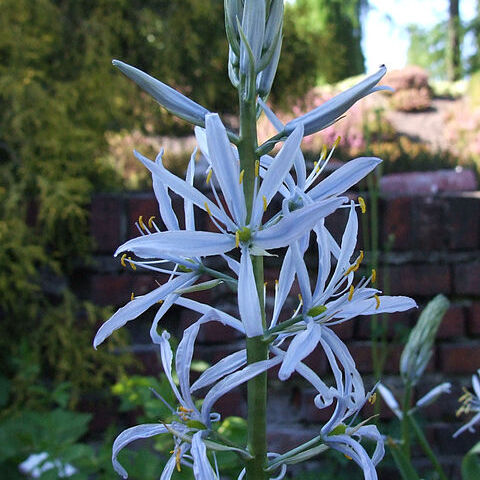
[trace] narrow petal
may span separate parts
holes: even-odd
[[[186,199],[187,199],[202,210],[206,211],[205,203],[208,205],[211,213],[215,218],[227,226],[230,230],[235,231],[236,227],[230,218],[215,204],[206,196],[187,182],[168,171],[163,165],[153,162],[136,151],[134,151],[135,156],[144,164],[146,168],[159,177],[161,181],[177,194]]]
[[[430,404],[437,400],[439,396],[445,393],[451,393],[451,382],[445,382],[435,387],[422,397],[416,402],[416,407],[421,408]]]
[[[203,372],[199,378],[195,381],[191,387],[192,392],[205,387],[232,373],[245,365],[247,361],[246,350],[244,349],[229,355],[218,362],[214,365]]]
[[[263,334],[262,318],[252,262],[247,248],[242,248],[242,251],[238,281],[238,306],[242,322],[244,326],[247,337],[254,337]]]
[[[480,413],[477,413],[471,420],[460,428],[453,434],[453,438],[455,438],[461,434],[462,433],[468,430],[468,431],[473,432],[475,428],[473,428],[476,424],[480,422]]]
[[[305,330],[295,336],[287,350],[285,357],[283,360],[278,376],[280,380],[284,381],[288,379],[295,370],[298,364],[312,352],[318,344],[322,335],[322,327],[312,322],[310,322]]]
[[[195,406],[190,393],[190,371],[193,355],[195,342],[200,328],[203,324],[216,319],[216,316],[213,310],[203,316],[184,331],[182,339],[177,348],[175,360],[176,362],[176,371],[179,382],[180,389],[185,402],[190,409],[195,410]]]
[[[181,306],[185,307],[202,314],[205,314],[212,310],[213,310],[218,317],[220,322],[225,325],[229,326],[242,333],[246,333],[245,332],[242,322],[230,315],[218,309],[212,308],[211,306],[189,299],[180,297],[174,302]]]
[[[281,362],[281,357],[273,357],[275,358],[254,363],[249,365],[241,370],[229,375],[212,387],[205,397],[202,406],[202,418],[208,418],[212,408],[216,401],[221,397],[234,388],[238,386]]]
[[[370,315],[374,314],[399,312],[408,310],[417,306],[416,302],[411,298],[403,296],[380,296],[379,299],[380,303],[378,307],[376,298],[371,298],[357,301],[345,302],[340,311],[333,318],[350,318],[357,315]]]
[[[300,147],[300,144],[303,137],[303,127],[299,126],[292,133],[285,143],[280,151],[277,155],[264,176],[253,207],[251,222],[253,226],[259,224],[263,215],[264,207],[263,203],[265,198],[268,205],[279,189],[290,170]]]
[[[283,306],[290,291],[295,277],[295,271],[293,258],[293,254],[290,248],[286,252],[280,272],[277,290],[275,298],[274,307],[270,328],[274,327],[277,324],[278,318],[282,310]]]
[[[195,224],[195,219],[193,206],[193,202],[187,198],[184,198],[184,205],[185,225],[185,229],[193,231],[196,229]],[[191,156],[188,166],[186,175],[185,182],[193,188],[194,179],[195,173],[195,164],[196,148]]]
[[[343,193],[356,184],[373,170],[383,160],[373,157],[361,157],[350,161],[336,170],[309,191],[309,196],[314,200],[322,199],[331,196]]]
[[[116,472],[125,479],[128,478],[128,474],[122,465],[118,462],[117,457],[120,451],[126,446],[135,440],[149,438],[156,435],[169,432],[164,425],[154,424],[145,424],[132,427],[125,430],[115,439],[112,450],[112,463]]]
[[[299,285],[303,303],[303,311],[308,312],[312,306],[312,296],[310,284],[310,280],[308,272],[303,256],[304,252],[300,250],[299,242],[295,241],[291,246],[295,268],[298,285]]]
[[[402,412],[398,403],[390,389],[389,389],[381,383],[377,384],[377,389],[387,405],[400,420],[403,416]]]
[[[124,252],[132,252],[137,256],[141,258],[164,258],[162,254],[177,255],[189,258],[196,256],[204,256],[215,255],[227,252],[231,250],[235,247],[235,239],[233,235],[226,235],[222,233],[180,230],[178,231],[168,231],[155,233],[135,238],[128,241],[122,245],[116,250],[115,255],[116,256]]]
[[[286,133],[291,133],[299,124],[303,124],[305,128],[304,135],[309,135],[320,130],[333,123],[353,105],[357,101],[374,91],[374,87],[386,73],[386,69],[383,65],[378,71],[344,92],[337,95],[320,106],[302,116],[296,118],[288,123],[285,127]]]
[[[174,89],[138,69],[118,60],[113,60],[112,64],[121,70],[121,71],[155,99],[161,105],[169,111],[179,117],[193,124],[203,126],[205,115],[209,113],[207,109],[196,103]]]
[[[242,185],[239,181],[240,172],[239,167],[239,163],[235,157],[225,128],[222,123],[218,114],[210,114],[206,116],[206,138],[208,147],[210,162],[230,211],[238,226],[244,226],[246,217],[246,209]]]
[[[194,478],[200,480],[218,480],[210,463],[207,456],[205,444],[202,440],[202,430],[194,434],[192,438],[191,454],[193,458],[193,470]]]
[[[164,298],[185,282],[186,278],[177,277],[177,278],[148,293],[145,295],[136,297],[131,301],[121,308],[108,320],[103,324],[97,332],[94,339],[93,345],[95,349],[108,337],[116,330],[120,328],[130,321],[136,318],[153,305]]]
[[[288,245],[302,236],[314,227],[320,220],[333,212],[344,203],[345,198],[339,197],[320,202],[317,202],[294,211],[284,217],[276,224],[270,227],[255,233],[254,242],[258,247],[265,250],[283,247]]]

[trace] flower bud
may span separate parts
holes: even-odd
[[[449,302],[445,296],[441,295],[437,295],[434,299],[429,302],[420,316],[417,323],[410,333],[407,343],[402,353],[400,361],[400,372],[404,381],[412,385],[415,385],[423,373],[432,354],[432,349],[437,331],[444,315],[449,306]]]

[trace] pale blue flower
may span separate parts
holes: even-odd
[[[114,442],[112,454],[112,461],[114,468],[124,479],[129,476],[117,459],[118,453],[130,443],[138,439],[147,438],[161,434],[172,434],[176,443],[172,456],[167,463],[162,474],[161,479],[170,479],[174,470],[184,464],[189,465],[188,460],[193,460],[194,478],[218,480],[219,476],[214,470],[206,454],[207,445],[215,449],[215,444],[206,444],[212,423],[220,420],[218,413],[212,413],[212,408],[218,399],[234,388],[279,363],[280,359],[275,357],[271,359],[251,364],[233,373],[222,370],[210,375],[209,384],[217,382],[207,393],[200,409],[198,409],[192,395],[193,389],[190,385],[190,370],[195,341],[202,324],[212,321],[218,321],[243,332],[241,323],[225,314],[218,316],[219,311],[211,309],[185,331],[182,339],[177,348],[175,359],[175,368],[179,386],[175,383],[172,371],[173,356],[168,333],[164,332],[156,337],[155,341],[160,347],[161,359],[164,371],[179,405],[175,411],[172,407],[172,413],[178,418],[169,424],[148,424],[131,427],[120,434]],[[188,303],[188,299],[182,299]]]
[[[315,230],[317,241],[319,262],[317,280],[312,292],[310,278],[303,258],[303,254],[308,244],[304,239],[292,245],[290,257],[286,258],[284,264],[290,278],[290,286],[295,273],[301,292],[301,299],[298,309],[302,312],[303,320],[287,328],[279,335],[279,339],[294,336],[279,373],[279,379],[286,380],[295,369],[295,364],[307,356],[325,336],[326,332],[334,333],[327,327],[341,323],[360,315],[368,315],[389,312],[404,311],[416,306],[415,302],[410,298],[401,296],[383,296],[379,290],[369,287],[371,277],[362,279],[355,287],[353,284],[355,271],[359,268],[363,253],[355,260],[351,262],[357,241],[358,220],[354,202],[351,201],[349,217],[340,248],[322,224],[318,224]],[[337,261],[332,273],[331,256],[336,257]],[[333,345],[336,355],[341,343]]]
[[[468,422],[456,431],[453,435],[454,439],[465,431],[473,432],[475,431],[474,426],[478,423],[480,423],[480,368],[476,374],[472,375],[472,380],[473,394],[465,389],[463,395],[458,399],[462,402],[462,406],[457,410],[457,416],[463,414],[467,414],[471,412],[476,412],[469,422]]]

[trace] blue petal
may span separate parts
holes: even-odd
[[[209,113],[208,110],[183,95],[179,92],[142,71],[123,62],[117,60],[113,60],[112,64],[117,67],[127,76],[140,86],[144,90],[152,96],[155,100],[172,113],[185,120],[196,125],[204,126],[204,121],[205,115]]]

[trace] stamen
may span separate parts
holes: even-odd
[[[352,460],[352,457],[348,456],[350,455],[344,454],[345,458],[349,459],[347,460]]]
[[[242,184],[245,171],[243,169],[240,173],[239,178],[239,184]]]
[[[374,297],[376,301],[376,305],[375,309],[378,309],[380,306],[380,297],[376,294],[375,293]]]
[[[162,305],[164,302],[164,300],[161,300],[157,301],[157,304]]]
[[[207,174],[206,179],[206,184],[209,185],[213,172],[213,169],[210,169]]]
[[[121,258],[120,261],[122,266],[126,268],[125,259],[127,257],[127,253],[124,253]]]
[[[377,273],[376,275],[376,271],[377,270],[373,269],[372,268],[371,281],[373,285],[376,281]]]
[[[128,256],[127,261],[129,261],[129,263],[132,269],[133,270],[135,271],[136,270],[136,266],[134,262],[132,260],[130,256],[129,258]]]
[[[355,286],[351,285],[349,290],[348,301],[351,301],[353,297],[354,291],[354,287]]]
[[[240,237],[240,236],[238,229],[235,233],[235,247],[237,248],[239,247]]]
[[[208,215],[211,217],[212,215],[209,207],[207,202],[205,202],[204,205]]]
[[[368,399],[368,402],[373,405],[374,404],[375,404],[377,396],[376,392],[375,392],[371,394]]]
[[[365,214],[366,212],[366,204],[364,199],[362,199],[364,198],[360,196],[359,195],[358,200],[361,210],[362,214]]]
[[[341,136],[338,136],[334,143],[332,148],[334,149],[335,148],[338,146],[341,140]]]
[[[267,199],[265,195],[263,195],[263,211],[265,212],[267,209]]]
[[[298,297],[299,301],[303,306],[303,299],[301,294],[299,292]]]
[[[363,260],[364,256],[364,254],[363,250],[360,250],[360,253],[355,262],[355,263],[348,268],[345,273],[344,276],[348,276],[350,273],[355,272],[359,269],[360,265]]]
[[[143,221],[143,217],[141,214],[138,219],[138,223],[139,223],[141,229],[143,230],[147,230],[145,225]]]
[[[153,221],[156,217],[155,216],[151,216],[148,221],[148,225],[150,229],[153,228]]]
[[[255,162],[255,177],[258,177],[259,175],[260,162],[261,161],[257,160]]]
[[[134,292],[132,292],[131,295],[131,300],[132,302],[135,298]]]

